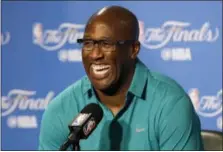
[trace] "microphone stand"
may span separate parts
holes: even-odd
[[[60,151],[66,151],[68,147],[69,147],[71,143],[70,144],[69,140],[66,140],[66,142],[62,144],[59,150]]]
[[[66,151],[67,149],[71,144],[72,143],[68,140],[60,147],[59,151]],[[79,141],[75,142],[73,142],[72,145],[72,151],[80,151],[80,148]]]
[[[68,150],[67,149],[72,143],[72,150],[75,151],[80,151],[80,147],[79,142],[80,139],[78,135],[78,137],[76,136],[74,135],[76,134],[71,133],[68,138],[60,148],[59,150],[62,151]]]
[[[71,150],[76,151],[80,151],[80,148],[79,141],[75,142],[73,144],[73,149]]]

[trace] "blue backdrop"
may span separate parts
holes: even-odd
[[[203,129],[222,131],[222,2],[132,2],[114,2],[110,1],[96,2],[77,2],[73,1],[67,2],[7,2],[3,1],[2,6],[1,55],[2,73],[2,95],[1,106],[2,150],[36,150],[38,146],[38,140],[41,118],[45,108],[50,101],[61,91],[69,85],[82,77],[85,73],[82,65],[80,48],[76,43],[76,39],[82,37],[85,24],[89,17],[97,10],[105,6],[112,5],[121,5],[133,11],[138,17],[140,28],[140,41],[142,45],[139,57],[151,70],[163,73],[173,78],[181,84],[190,96],[201,121]]]

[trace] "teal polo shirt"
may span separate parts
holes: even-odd
[[[89,103],[98,103],[103,110],[104,114],[103,118],[92,134],[85,140],[80,140],[80,146],[81,150],[203,150],[202,142],[200,132],[201,131],[199,118],[196,114],[192,104],[189,98],[183,89],[173,80],[165,76],[149,71],[145,65],[140,61],[138,60],[131,85],[126,96],[126,101],[124,106],[115,117],[112,112],[104,105],[97,98],[92,88],[92,86],[89,80],[86,76],[67,88],[51,101],[43,115],[39,140],[39,150],[58,150],[68,137],[69,131],[68,126],[77,114]]]

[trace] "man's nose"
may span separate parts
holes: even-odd
[[[97,60],[98,59],[103,58],[103,55],[104,57],[102,50],[101,52],[100,48],[98,44],[95,44],[93,50],[91,52],[90,56],[93,60]]]

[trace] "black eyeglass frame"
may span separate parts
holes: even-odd
[[[77,39],[77,43],[81,44],[85,41],[93,41],[95,46],[96,42],[97,44],[103,41],[109,41],[113,43],[114,43],[114,45],[120,44],[119,45],[127,44],[135,42],[138,42],[135,40],[115,40],[117,41],[109,40],[100,40],[86,39]]]

